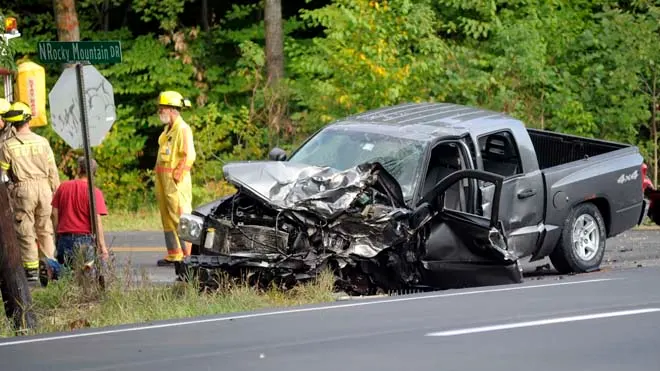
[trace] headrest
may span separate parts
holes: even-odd
[[[460,168],[460,158],[457,146],[455,146],[444,144],[434,148],[433,153],[434,157],[433,160],[435,160],[438,165],[442,165],[455,168]]]
[[[500,134],[493,134],[488,137],[486,142],[485,151],[490,158],[494,157],[508,159],[516,156],[515,147],[514,143],[508,135]]]

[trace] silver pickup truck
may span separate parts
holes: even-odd
[[[223,166],[225,178],[239,189],[236,193],[199,207],[191,213],[182,216],[179,228],[180,238],[193,243],[193,254],[175,267],[179,276],[189,278],[191,273],[209,283],[220,273],[250,278],[252,284],[269,284],[274,281],[286,286],[314,277],[322,268],[334,271],[338,289],[357,294],[412,288],[437,289],[522,282],[521,257],[534,261],[548,256],[559,272],[587,272],[599,269],[608,239],[641,223],[646,213],[645,187],[650,187],[642,157],[636,146],[525,128],[523,122],[501,113],[456,104],[418,103],[376,109],[336,121],[313,134],[289,158],[282,149],[272,149],[268,161],[236,162]]]

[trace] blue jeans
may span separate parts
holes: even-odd
[[[56,247],[57,255],[57,259],[59,263],[65,266],[70,267],[74,259],[79,253],[81,249],[84,259],[83,263],[92,262],[95,258],[95,249],[91,235],[78,235],[64,234],[62,235],[58,235]]]

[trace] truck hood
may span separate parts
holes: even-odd
[[[256,198],[278,210],[291,210],[312,212],[325,219],[332,219],[350,207],[366,188],[371,187],[385,195],[393,207],[406,208],[400,186],[393,176],[386,171],[380,163],[366,163],[341,171],[328,167],[313,166],[291,162],[273,161],[251,161],[249,162],[237,162],[224,165],[223,170],[226,180]]]

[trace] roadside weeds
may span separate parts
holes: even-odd
[[[107,216],[103,217],[104,229],[109,232],[130,231],[161,231],[162,227],[160,214],[155,198],[152,203],[145,203],[136,210],[128,210],[120,208],[110,208]],[[215,181],[208,180],[199,185],[194,185],[192,191],[192,205],[201,205],[219,198],[236,192],[236,188],[225,180]]]
[[[159,211],[154,207],[146,207],[137,211],[115,210],[110,210],[107,216],[102,217],[103,227],[106,232],[131,231],[158,231],[162,230],[162,226]]]
[[[221,289],[213,292],[200,292],[197,282],[186,283],[176,282],[171,285],[156,284],[149,281],[145,271],[140,272],[127,266],[117,275],[110,269],[106,277],[106,290],[102,291],[88,279],[83,278],[79,275],[69,273],[45,287],[36,287],[32,289],[33,299],[33,309],[38,319],[38,327],[28,335],[56,332],[64,332],[82,328],[94,328],[126,324],[138,324],[151,321],[174,319],[239,312],[267,308],[277,308],[334,301],[333,286],[334,279],[332,273],[324,272],[311,282],[297,286],[287,291],[283,291],[276,287],[260,290],[244,284],[235,284],[225,280],[220,284]],[[10,322],[3,317],[0,323],[0,337],[11,337],[15,336],[10,326]]]

